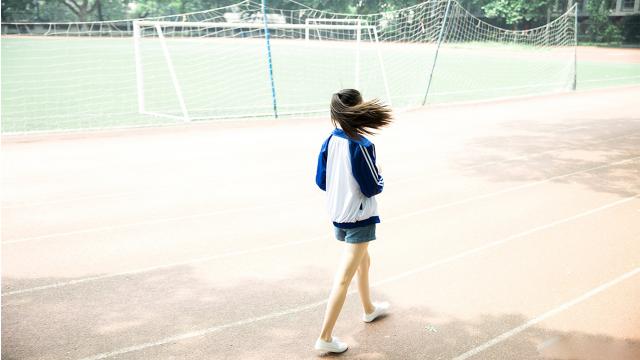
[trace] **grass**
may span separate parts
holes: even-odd
[[[133,42],[126,38],[2,38],[2,133],[162,124],[180,121],[172,118],[139,114]],[[272,116],[272,98],[264,43],[253,39],[219,40],[199,40],[169,39],[167,43],[188,114],[194,118],[222,118],[248,116]],[[482,48],[475,44],[469,49],[459,45],[441,48],[428,99],[429,103],[475,100],[567,90],[571,88],[573,77],[573,52],[570,48],[551,51],[497,49],[493,47]],[[283,115],[326,111],[331,94],[340,88],[356,86],[356,48],[352,45],[277,40],[272,43],[273,70],[279,111]],[[412,44],[382,44],[380,50],[365,44],[359,50],[359,88],[366,97],[388,99],[379,55],[382,59],[392,103],[395,107],[416,106],[422,103],[434,55],[434,47]],[[148,39],[141,42],[141,60],[144,70],[145,110],[159,114],[181,116],[181,108],[159,41]],[[593,62],[578,62],[578,89],[640,83],[640,64]]]

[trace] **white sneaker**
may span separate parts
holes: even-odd
[[[327,342],[319,338],[317,340],[315,344],[315,349],[318,350],[327,351],[325,352],[341,353],[347,350],[348,346],[346,343],[342,342],[336,337],[332,337],[332,342]]]
[[[380,316],[385,314],[388,313],[388,310],[390,306],[391,305],[387,302],[382,302],[378,303],[374,303],[372,304],[376,307],[372,313],[368,314],[365,313],[363,316],[363,321],[366,322],[371,322]]]

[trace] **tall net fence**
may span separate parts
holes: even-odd
[[[443,40],[439,49],[437,64],[432,79],[432,86],[427,98],[431,102],[458,101],[513,96],[573,89],[575,85],[575,36],[576,26],[575,8],[571,8],[567,13],[544,26],[524,31],[513,31],[495,27],[474,17],[456,3],[451,4],[443,29]]]
[[[188,14],[125,21],[52,24],[2,24],[2,129],[3,133],[124,127],[240,117],[304,116],[327,113],[331,94],[342,88],[358,88],[366,98],[377,97],[398,109],[451,101],[465,101],[566,90],[575,86],[575,17],[573,9],[545,26],[525,31],[512,31],[494,27],[473,16],[455,1],[430,0],[402,10],[370,15],[335,14],[305,7],[292,1],[290,9],[263,8],[261,3],[249,0],[231,6]]]

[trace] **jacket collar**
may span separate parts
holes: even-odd
[[[339,128],[335,128],[332,133],[332,135],[336,136],[352,141],[361,145],[368,146],[371,142],[363,136],[360,136],[360,139],[356,140],[348,136],[343,130]]]

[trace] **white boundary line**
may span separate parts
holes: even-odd
[[[227,117],[215,119],[210,117],[198,123],[194,123],[186,125],[182,122],[166,123],[150,123],[144,124],[102,127],[94,127],[74,129],[53,130],[19,131],[1,134],[2,137],[7,139],[24,137],[41,136],[38,139],[52,135],[102,134],[118,132],[119,133],[135,130],[153,130],[166,129],[172,127],[183,127],[187,128],[197,126],[215,125],[221,123],[233,123],[256,122],[265,121],[263,115],[241,115],[233,118]],[[432,104],[428,107],[435,108],[488,104],[488,105],[501,103],[507,101],[522,101],[530,99],[540,99],[558,96],[575,96],[593,92],[600,92],[604,93],[628,89],[633,89],[638,88],[639,84],[636,83],[632,84],[617,84],[596,88],[584,89],[580,89],[573,91],[564,90],[523,95],[517,95],[486,99],[437,103]],[[396,113],[402,113],[413,112],[426,109],[425,107],[417,106],[406,106],[397,108]],[[317,111],[297,112],[289,112],[282,115],[288,116],[293,115],[316,114],[326,113],[326,109]],[[288,119],[292,121],[301,119],[292,116]],[[304,119],[311,119],[310,116]]]
[[[417,215],[418,215],[453,206],[498,195],[509,192],[538,185],[574,175],[582,173],[609,167],[622,164],[640,159],[640,156],[634,157],[598,166],[548,178],[515,186],[504,188],[504,189],[455,201],[432,207],[415,211],[402,215],[396,216],[387,220],[387,222],[394,221]]]
[[[128,347],[83,358],[80,360],[98,360],[166,344],[186,339],[202,336],[225,329],[249,324],[264,320],[275,318],[308,310],[325,304],[327,300],[320,301],[281,311],[275,312],[261,316],[249,318],[226,324],[211,327],[196,331],[190,332],[168,337],[154,342],[149,342]],[[495,241],[484,245],[428,264],[399,274],[374,283],[370,287],[375,287],[407,277],[421,272],[459,259],[514,240],[576,219],[590,215],[595,213],[627,202],[637,198],[640,194],[635,195],[559,220],[527,230],[500,240]],[[357,292],[357,288],[348,292],[348,296]]]
[[[2,242],[2,245],[19,243],[29,241],[39,240],[54,237],[71,235],[87,233],[105,231],[123,228],[127,227],[145,225],[189,219],[231,213],[260,209],[266,209],[271,207],[271,204],[251,207],[220,210],[196,214],[193,214],[171,217],[147,220],[131,223],[120,224],[83,229],[66,232],[48,234],[5,241]],[[295,205],[295,202],[289,202],[287,203],[280,203],[280,205]]]
[[[524,237],[543,230],[587,216],[592,214],[627,202],[639,197],[640,193],[636,195],[621,199],[611,203],[559,220],[543,225],[538,226],[515,234],[503,239],[494,241],[478,247],[471,249],[450,257],[400,274],[376,283],[379,284],[389,282],[404,277],[415,274],[433,267],[459,259],[469,255],[484,251],[490,248],[498,246],[519,238]]]
[[[64,203],[68,203],[78,201],[101,198],[118,198],[133,195],[157,192],[173,188],[181,184],[175,183],[175,184],[149,186],[144,190],[126,191],[105,193],[88,195],[82,195],[77,197],[71,198],[63,196],[47,200],[35,201],[26,201],[18,202],[8,205],[2,206],[1,209],[3,210],[19,208],[35,207],[45,205]],[[298,174],[304,173],[306,171],[300,170],[301,171],[296,171],[281,173],[278,175],[284,175],[285,178]],[[628,133],[605,139],[608,140],[613,140],[617,138],[636,135],[638,133]],[[215,175],[214,176],[201,177],[199,181],[207,181],[216,179]]]
[[[228,257],[269,250],[276,248],[292,245],[296,245],[319,240],[327,237],[327,235],[319,235],[312,238],[303,240],[276,244],[257,248],[235,251],[188,260],[126,271],[82,278],[69,281],[56,283],[6,292],[1,294],[1,297],[62,287],[82,283],[110,278],[135,274],[167,268],[175,266],[186,265],[194,263],[205,262],[211,260]],[[524,184],[490,193],[471,197],[427,208],[409,213],[388,218],[385,222],[391,222],[413,216],[419,215],[489,197],[551,181],[555,179],[566,177],[580,173],[615,165],[616,163],[609,164],[554,177],[532,183]],[[628,162],[640,158],[640,156],[634,158],[623,160],[616,164]]]
[[[564,303],[553,309],[548,311],[537,317],[528,321],[522,325],[510,330],[475,348],[454,358],[453,360],[465,360],[519,333],[540,322],[565,310],[588,299],[593,296],[633,276],[640,274],[640,267],[636,267],[636,268],[620,276],[589,291],[574,299]]]
[[[141,191],[129,191],[114,193],[107,193],[92,195],[87,195],[73,198],[63,197],[55,199],[39,201],[32,201],[20,202],[2,207],[2,210],[18,208],[33,207],[52,204],[63,203],[99,198],[115,198],[163,190],[170,188],[172,186],[157,186],[157,187]],[[500,160],[497,160],[464,167],[461,170],[469,169],[523,159],[528,159],[550,153],[563,151],[556,149],[552,149],[536,153],[517,156]],[[413,181],[419,179],[432,176],[434,174],[423,174],[397,180],[392,183],[399,184]],[[597,142],[598,144],[620,138],[637,135],[637,132],[629,133],[625,132],[602,140]],[[582,125],[562,129],[562,131],[567,132],[578,129],[589,128]]]
[[[638,79],[640,78],[640,76],[628,76],[626,77],[619,77],[605,78],[593,79],[583,80],[579,81],[582,83],[589,82],[602,82],[619,80]],[[637,84],[629,84],[632,85],[639,85]]]
[[[631,84],[614,85],[588,89],[566,90],[561,90],[531,94],[519,95],[515,95],[482,99],[463,101],[440,102],[436,103],[428,104],[428,108],[443,108],[459,106],[493,105],[497,106],[499,103],[532,100],[561,96],[577,96],[594,92],[600,92],[604,93],[613,91],[638,88],[640,84],[635,83]],[[411,107],[406,107],[401,109],[402,112],[416,112],[424,109],[424,107],[416,106]]]
[[[207,216],[244,211],[251,209],[260,209],[272,207],[274,205],[263,205],[265,206],[250,207],[246,208],[222,210],[197,214],[148,220],[138,222],[106,226],[77,230],[66,232],[48,234],[3,241],[2,246],[30,241],[39,240],[56,237],[95,232],[105,231],[134,226],[154,224]],[[544,183],[577,174],[621,164],[639,159],[639,156],[634,157],[598,166],[548,178],[541,180],[510,187],[497,191],[456,201],[394,217],[394,219],[403,218],[443,208],[493,196]],[[292,201],[289,205],[296,204]]]
[[[36,201],[27,201],[19,202],[9,205],[0,207],[3,210],[19,208],[34,207],[59,203],[66,203],[91,199],[106,198],[116,198],[134,194],[145,193],[152,190],[145,190],[141,191],[136,191],[116,192],[97,194],[80,196],[72,198],[56,198],[48,200]]]
[[[328,235],[322,235],[307,239],[295,241],[280,243],[266,246],[234,251],[208,256],[165,264],[146,267],[120,272],[82,278],[64,282],[60,282],[46,285],[6,292],[2,293],[1,297],[56,288],[115,277],[132,275],[147,272],[168,268],[184,265],[205,262],[217,259],[254,253],[275,249],[283,247],[311,242],[323,239],[328,237]]]
[[[496,160],[478,164],[462,167],[460,170],[462,171],[496,164],[500,164],[512,161],[519,160],[525,160],[544,155],[556,152],[571,151],[567,149],[561,150],[555,149],[551,149],[540,152],[535,153],[531,155],[522,155],[516,156],[509,158],[500,160]],[[445,174],[440,174],[436,176],[430,176],[426,174],[422,175],[413,176],[398,180],[394,181],[393,184],[401,184],[410,182],[427,177],[435,177],[444,175]],[[617,139],[625,137],[633,136],[639,134],[634,132],[635,133],[630,133],[618,135],[611,137],[607,138],[597,142],[598,144]],[[578,126],[567,129],[569,131],[582,128],[585,126]]]

